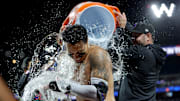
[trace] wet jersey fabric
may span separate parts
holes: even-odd
[[[164,63],[166,55],[166,54],[159,46],[155,45],[149,45],[145,46],[139,45],[130,45],[129,47],[124,50],[123,54],[125,54],[124,57],[124,62],[126,63],[124,66],[123,70],[127,72],[127,74],[124,74],[121,80],[121,82],[119,92],[118,101],[156,101],[156,81],[158,80],[161,67]]]

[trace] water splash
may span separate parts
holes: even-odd
[[[47,64],[48,64],[49,60],[55,61],[57,57],[58,53],[59,55],[62,49],[63,48],[59,45],[58,44],[56,39],[58,35],[58,33],[54,33],[56,32],[52,33],[47,36],[43,39],[42,40],[38,45],[37,43],[36,49],[34,51],[34,55],[32,57],[32,61],[30,75],[31,73],[30,78],[34,78],[34,77],[38,76],[41,71],[42,70],[46,69],[42,67],[45,67],[42,65]]]
[[[23,95],[21,101],[32,101],[32,99],[36,99],[34,98],[38,96],[35,96],[36,92],[40,92],[37,94],[41,94],[41,98],[40,99],[44,101],[54,101],[58,99],[62,100],[63,99],[68,99],[68,96],[62,93],[53,91],[49,89],[44,88],[52,81],[55,81],[55,78],[58,76],[62,78],[64,79],[68,79],[67,78],[63,78],[65,76],[61,74],[61,73],[53,71],[45,71],[37,77],[32,79],[32,80],[28,82],[28,83],[25,87]]]
[[[59,46],[56,39],[58,35],[58,33],[51,33],[43,39],[40,43],[36,45],[36,50],[35,48],[34,54],[32,58],[32,62],[31,66],[30,77],[31,81],[25,86],[25,89],[23,98],[32,98],[32,93],[38,88],[40,88],[48,83],[48,81],[43,81],[47,79],[52,80],[55,78],[48,78],[49,76],[53,76],[52,77],[56,75],[56,73],[52,73],[52,74],[46,71],[47,69],[48,71],[49,67],[60,74],[64,76],[61,77],[68,79],[72,79],[74,75],[75,65],[70,57],[68,57],[66,53],[62,53],[63,47],[64,46]],[[104,34],[111,26],[107,25],[102,26],[98,24],[100,22],[97,22],[97,24],[90,28],[93,30],[87,30],[90,32],[94,32],[92,31],[100,28],[102,33],[98,33],[96,36],[92,36],[88,39],[90,39],[90,44],[94,44],[108,50],[109,49],[113,50],[113,52],[109,50],[109,54],[110,54],[113,61],[114,74],[114,81],[118,81],[122,73],[123,61],[121,51],[123,48],[125,43],[121,40],[125,40],[124,39],[123,37],[119,37],[117,33],[112,34],[108,35]],[[40,31],[35,29],[42,29],[41,24],[37,24],[36,26],[32,28],[35,32],[40,33]],[[53,99],[52,92],[46,94],[50,97],[47,99]],[[43,24],[48,25],[49,25],[50,20],[49,19],[47,23],[46,24],[43,20]],[[43,95],[45,98],[45,94],[40,89],[40,92],[44,94]],[[42,28],[45,29],[49,30],[50,29],[46,27]],[[36,85],[35,81],[38,81],[39,84]],[[56,10],[53,14],[57,13],[57,11]],[[116,44],[121,41],[122,41],[122,43]],[[35,87],[31,90],[30,89],[31,87]],[[54,63],[54,61],[56,63],[56,67]],[[91,35],[95,35],[95,34],[89,34]],[[107,44],[110,43],[108,47]],[[81,73],[81,78],[83,76]],[[88,26],[90,25],[85,25]],[[83,71],[80,72],[82,73]]]
[[[50,34],[46,37],[38,44],[36,50],[35,48],[34,55],[32,61],[31,80],[25,87],[23,98],[23,101],[29,101],[26,99],[32,99],[33,94],[35,91],[36,90],[40,91],[42,93],[42,97],[48,99],[54,99],[55,95],[52,96],[53,91],[48,91],[44,92],[42,89],[43,86],[47,85],[49,81],[55,80],[55,76],[60,75],[61,78],[65,78],[67,80],[72,80],[74,76],[74,72],[76,68],[76,64],[73,59],[68,56],[67,51],[62,50],[63,48],[63,46],[61,46],[58,44],[56,39],[58,35],[58,33],[54,33]],[[113,72],[114,80],[115,81],[119,81],[120,78],[122,74],[122,70],[124,63],[122,57],[122,51],[127,44],[124,40],[124,38],[123,36],[119,36],[117,30],[113,35],[110,41],[107,49],[111,57],[113,64],[114,74]],[[80,76],[83,77],[83,70],[81,70],[81,72]],[[63,96],[65,95],[61,94],[61,95],[55,97],[60,97],[65,98]],[[46,71],[50,68],[53,68],[53,71]],[[56,63],[56,66],[52,65],[54,63]],[[49,61],[52,61],[52,63],[51,62],[49,66]],[[103,39],[106,40],[108,39]],[[33,90],[32,88],[33,86]]]
[[[121,77],[123,74],[122,72],[124,64],[122,51],[123,51],[126,46],[127,48],[127,44],[128,44],[125,40],[124,36],[119,35],[120,31],[119,33],[119,30],[116,30],[116,32],[114,32],[110,41],[108,45],[107,51],[108,51],[111,57],[113,68],[113,75],[114,81],[119,81]]]
[[[71,57],[68,56],[67,51],[66,52],[63,48],[63,46],[61,46],[57,43],[58,33],[51,33],[42,40],[37,46],[34,52],[34,54],[32,60],[30,75],[30,79],[31,79],[26,86],[25,85],[24,92],[22,98],[23,101],[28,101],[33,98],[35,92],[38,91],[42,94],[42,99],[46,101],[51,101],[55,99],[67,99],[67,96],[62,93],[60,93],[49,90],[44,91],[43,88],[44,86],[48,85],[50,81],[55,81],[55,77],[58,76],[62,78],[62,79],[71,80],[72,80],[74,76],[74,72],[76,68],[76,65],[74,61]]]

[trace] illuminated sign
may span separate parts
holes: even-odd
[[[180,86],[170,86],[168,87],[156,88],[156,92],[158,93],[167,92],[173,91],[171,92],[176,92],[180,91]]]
[[[166,51],[167,55],[175,55],[180,56],[180,45],[178,45],[174,46],[162,47],[163,50]]]
[[[166,13],[168,17],[171,17],[173,13],[175,6],[175,4],[173,3],[171,3],[169,9],[168,8],[164,3],[162,3],[160,8],[158,10],[158,8],[155,4],[151,6],[151,8],[156,16],[156,17],[160,18],[164,11]]]
[[[156,93],[170,92],[179,92],[180,90],[180,86],[170,86],[166,87],[156,88]],[[119,96],[118,95],[118,91],[115,91],[114,94],[115,97]]]

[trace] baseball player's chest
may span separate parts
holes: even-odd
[[[79,82],[81,84],[89,84],[90,78],[90,74],[91,76],[90,71],[90,66],[87,62],[86,64],[82,63],[83,64],[78,65],[75,70],[74,73],[75,71],[74,75],[75,73],[74,77],[75,81]]]

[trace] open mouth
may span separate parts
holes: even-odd
[[[78,63],[82,62],[81,61],[81,58],[79,58],[74,60]]]

